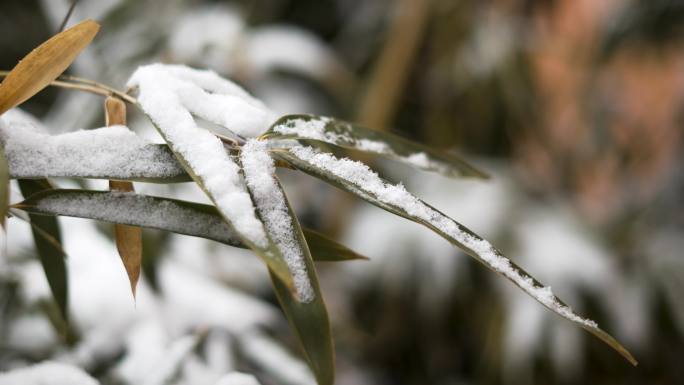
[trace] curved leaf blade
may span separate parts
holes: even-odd
[[[52,216],[66,216],[97,220],[114,223],[162,230],[179,234],[200,237],[235,247],[247,248],[224,221],[214,206],[180,200],[142,195],[133,193],[64,189],[54,189],[32,195],[23,202],[13,205],[13,207],[34,214]],[[307,241],[311,246],[314,259],[318,261],[347,261],[367,258],[334,241],[322,234],[309,229],[303,229]]]
[[[293,281],[283,257],[278,248],[264,230],[263,223],[256,217],[253,204],[244,184],[237,165],[227,153],[223,143],[209,131],[198,127],[186,105],[188,101],[182,102],[184,94],[179,90],[199,89],[196,85],[180,78],[163,65],[152,65],[139,68],[133,75],[128,85],[138,87],[139,91],[138,103],[166,142],[180,164],[210,199],[232,229],[249,248],[253,250],[282,281],[288,287],[293,288]]]
[[[421,169],[438,173],[448,177],[467,177],[488,178],[487,174],[476,168],[457,156],[418,143],[387,132],[375,130],[333,118],[310,115],[297,114],[284,116],[274,123],[264,136],[273,140],[284,139],[292,139],[299,140],[305,143],[309,141],[326,143],[345,148],[382,156]]]
[[[65,260],[66,256],[61,244],[61,230],[57,218],[33,214],[29,213],[29,217],[37,253],[39,257],[54,299],[64,320],[68,320],[68,277]],[[45,192],[54,191],[48,180],[19,180],[18,183],[23,196],[28,197]]]
[[[275,165],[266,148],[266,143],[251,139],[242,148],[240,159],[248,190],[266,230],[279,248],[287,263],[294,280],[296,298],[272,275],[274,288],[284,312],[302,347],[310,367],[320,385],[332,384],[334,380],[334,352],[329,320],[310,251],[301,230],[299,223],[275,174]]]
[[[76,57],[92,40],[99,30],[99,25],[91,20],[86,20],[54,36],[36,48],[20,61],[5,78],[0,86],[0,115],[6,111],[20,104],[40,91],[61,74],[73,61]]]
[[[8,212],[9,199],[10,191],[9,185],[10,179],[10,172],[7,157],[6,159],[4,148],[0,145],[0,224],[3,232],[6,230],[5,225],[6,219]],[[0,255],[4,255],[4,248]]]
[[[613,348],[635,366],[638,362],[624,347],[592,321],[578,316],[552,293],[550,288],[543,285],[518,266],[509,260],[489,243],[462,225],[408,193],[401,185],[393,185],[381,179],[377,174],[361,163],[346,159],[339,159],[330,154],[319,152],[307,147],[298,147],[285,151],[275,151],[274,156],[289,163],[296,168],[302,171],[351,193],[382,209],[420,224],[424,225],[493,271],[510,281],[551,311],[588,331]]]
[[[133,296],[135,300],[137,283],[140,275],[142,258],[142,232],[139,227],[115,224],[115,237],[117,250],[127,273]],[[124,102],[117,98],[111,96],[106,98],[104,105],[105,107],[105,114],[106,126],[122,125],[126,125],[126,106]],[[109,184],[110,190],[122,192],[135,192],[132,182],[126,181],[109,180]]]

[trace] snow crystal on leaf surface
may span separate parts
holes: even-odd
[[[174,151],[180,154],[192,171],[201,181],[219,210],[247,240],[264,249],[269,243],[261,221],[256,216],[250,196],[246,190],[239,168],[226,152],[222,142],[209,131],[199,128],[190,113],[188,103],[203,104],[209,95],[194,84],[174,76],[174,71],[179,72],[178,67],[173,67],[170,71],[169,66],[155,64],[139,68],[133,75],[128,86],[138,86],[140,94],[138,100],[144,111],[148,114]],[[205,72],[199,71],[194,76],[212,76]],[[192,100],[187,93],[191,94],[197,98]],[[245,131],[235,131],[239,134]],[[245,129],[255,127],[241,127]],[[242,106],[248,105],[245,101]]]
[[[56,212],[69,216],[90,218],[112,222],[155,228],[161,228],[180,233],[200,234],[209,238],[232,244],[239,242],[233,231],[229,229],[226,223],[217,216],[189,208],[170,200],[159,200],[135,193],[121,192],[111,192],[106,194],[83,194],[53,195],[42,198],[36,205],[36,209],[47,212]]]
[[[142,87],[147,88],[145,100],[145,104],[150,104],[150,93],[154,93],[161,100],[170,98],[175,100],[175,106],[212,122],[223,126],[240,136],[249,137],[256,137],[270,127],[276,116],[260,101],[254,98],[239,86],[209,70],[196,70],[184,66],[174,65],[153,64],[141,67],[134,73],[129,81],[127,86],[139,86],[141,90],[141,97],[143,92]],[[164,98],[160,97],[162,92],[169,95]]]
[[[19,115],[12,115],[10,119],[0,120],[0,139],[3,143],[10,170],[11,177],[20,178],[31,178],[48,176],[81,177],[106,177],[127,179],[138,177],[156,178],[174,177],[186,174],[169,152],[156,145],[151,144],[141,138],[124,126],[115,126],[79,131],[53,136],[42,133],[40,129],[27,120],[19,119]]]
[[[219,380],[215,385],[261,385],[254,376],[245,373],[237,372],[232,372],[222,376]]]
[[[402,184],[394,185],[387,183],[363,163],[345,158],[338,158],[330,154],[317,151],[310,147],[299,146],[288,150],[300,159],[318,168],[330,173],[351,183],[366,192],[371,194],[383,203],[400,208],[411,216],[416,217],[429,224],[471,250],[494,270],[508,278],[534,298],[549,308],[568,319],[592,328],[599,327],[594,321],[582,318],[573,313],[569,307],[558,302],[550,288],[536,285],[531,277],[525,275],[515,268],[508,259],[500,255],[491,244],[464,231],[456,222],[430,207],[408,192]]]
[[[274,162],[267,151],[267,143],[251,139],[243,146],[240,157],[247,184],[254,197],[257,209],[264,223],[269,234],[280,250],[293,277],[297,296],[303,302],[309,302],[314,299],[315,294],[308,276],[305,261],[305,253],[296,236],[286,199],[275,178],[275,167]]]

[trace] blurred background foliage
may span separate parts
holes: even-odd
[[[321,265],[321,278],[337,338],[338,384],[526,384],[575,383],[672,384],[684,382],[684,323],[682,233],[684,225],[684,182],[682,142],[684,84],[684,2],[671,0],[340,0],[170,1],[80,0],[70,22],[91,17],[103,25],[92,47],[74,65],[70,72],[121,88],[135,67],[155,60],[209,68],[242,84],[279,113],[307,112],[334,116],[463,153],[494,176],[490,181],[455,181],[415,173],[387,163],[376,164],[390,179],[400,180],[428,202],[487,237],[589,318],[595,319],[634,352],[641,365],[634,369],[608,348],[549,314],[486,271],[432,235],[295,173],[284,172],[286,187],[304,223],[335,235],[373,260],[345,265]],[[121,374],[127,355],[133,355],[131,344],[113,345],[111,354],[97,355],[78,342],[70,348],[56,338],[52,347],[18,349],[11,334],[21,309],[38,305],[22,293],[24,261],[32,254],[28,243],[3,266],[0,365],[4,369],[65,355],[105,383],[126,383],[142,377]],[[266,303],[274,303],[263,270],[232,250],[148,231],[146,235],[145,283],[165,299],[164,280],[170,260],[180,260],[213,284],[234,288]],[[29,50],[55,33],[71,2],[52,0],[2,1],[0,19],[0,68],[9,69]],[[48,89],[22,107],[39,116],[54,133],[103,125],[101,100],[94,96]],[[263,383],[288,383],[263,364],[255,364],[242,349],[231,347],[231,367],[256,373]],[[220,341],[241,340],[236,329],[195,319],[170,337],[181,335],[190,327]],[[268,320],[270,336],[298,355],[282,318]],[[181,358],[175,383],[203,383]],[[154,136],[142,117],[132,111],[129,125],[143,135]],[[187,187],[151,187],[142,192],[187,193]],[[74,322],[87,336],[97,325],[76,316]],[[130,307],[124,291],[116,306]],[[147,313],[143,293],[136,312]],[[139,326],[142,314],[122,324]],[[70,277],[78,296],[78,272]],[[101,233],[110,236],[111,228],[100,225]],[[82,228],[65,226],[64,233]]]

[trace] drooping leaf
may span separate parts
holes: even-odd
[[[92,40],[99,29],[99,25],[91,20],[86,20],[54,36],[36,48],[20,61],[5,78],[0,86],[0,115],[6,111],[20,104],[40,91],[61,74],[73,61],[76,57]]]
[[[142,232],[139,227],[117,224],[115,226],[115,237],[117,249],[128,276],[134,299],[136,295],[136,288],[141,269],[142,249]],[[119,99],[109,96],[105,101],[105,110],[106,126],[126,125],[126,106],[124,102]],[[132,182],[111,180],[109,182],[110,190],[121,192],[135,192]]]
[[[299,114],[283,116],[274,123],[264,137],[275,140],[282,139],[292,139],[299,140],[304,143],[315,142],[323,142],[341,147],[378,155],[413,166],[420,169],[436,172],[449,177],[471,177],[488,178],[486,174],[455,155],[434,149],[387,132],[370,129],[333,118]]]
[[[294,290],[293,280],[281,252],[265,231],[262,223],[257,216],[249,194],[246,189],[238,166],[226,150],[222,141],[206,129],[199,128],[189,111],[227,126],[234,130],[239,128],[246,133],[258,128],[264,118],[255,101],[236,85],[223,87],[223,93],[207,93],[206,88],[224,85],[229,81],[214,82],[207,86],[204,77],[208,71],[195,71],[185,67],[156,65],[138,68],[127,85],[139,88],[138,102],[185,170],[212,201],[225,220],[246,245],[257,254],[288,288]],[[211,91],[221,91],[215,88]]]
[[[54,189],[33,195],[24,201],[12,206],[32,214],[76,217],[161,230],[213,240],[230,246],[246,248],[222,218],[214,206],[179,200],[135,194],[125,194],[114,192],[64,189]],[[347,261],[367,258],[328,238],[324,235],[309,229],[304,229],[305,238],[310,245],[315,261]]]
[[[119,224],[115,224],[115,239],[118,252],[127,273],[134,299],[136,295],[136,287],[140,274],[142,258],[142,232],[140,227]],[[131,182],[113,181],[109,181],[110,190],[120,192],[133,192],[135,191]]]
[[[249,140],[241,149],[240,160],[250,194],[265,228],[283,255],[294,280],[295,296],[272,274],[273,285],[282,308],[302,347],[310,367],[320,385],[332,384],[334,380],[334,351],[328,315],[321,291],[312,257],[298,221],[275,174],[275,165],[267,150],[266,143],[258,140]]]
[[[10,173],[7,159],[5,155],[4,149],[0,145],[0,226],[2,227],[2,231],[5,232],[5,222],[8,211],[9,199],[9,191]],[[2,250],[3,255],[5,250]]]
[[[421,224],[438,234],[490,269],[512,282],[551,311],[590,332],[613,348],[634,365],[638,362],[624,347],[592,321],[576,315],[571,308],[558,299],[552,292],[550,287],[545,287],[518,266],[506,258],[499,250],[464,226],[410,194],[400,185],[393,185],[380,178],[377,174],[361,163],[347,159],[339,159],[331,154],[318,151],[308,147],[295,147],[285,151],[275,151],[274,156],[289,163],[296,168],[353,194],[384,210]]]
[[[66,256],[61,244],[61,230],[57,218],[29,213],[29,217],[31,224],[35,246],[53,296],[58,306],[64,320],[68,320],[68,277],[65,260]],[[53,191],[53,188],[47,179],[41,180],[19,180],[18,183],[23,196],[28,197],[45,192]]]

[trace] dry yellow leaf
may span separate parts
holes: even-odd
[[[99,30],[99,26],[95,21],[86,20],[54,36],[36,48],[20,61],[5,78],[0,87],[0,114],[20,104],[40,91],[66,70],[76,57],[92,40]]]
[[[135,298],[137,283],[140,275],[142,254],[142,237],[141,228],[132,226],[117,224],[115,227],[115,234],[117,249],[128,275],[133,295]],[[105,117],[107,126],[126,124],[126,106],[124,102],[117,98],[113,97],[108,97],[105,101]],[[110,190],[114,191],[131,192],[135,191],[132,183],[123,181],[109,181]]]

